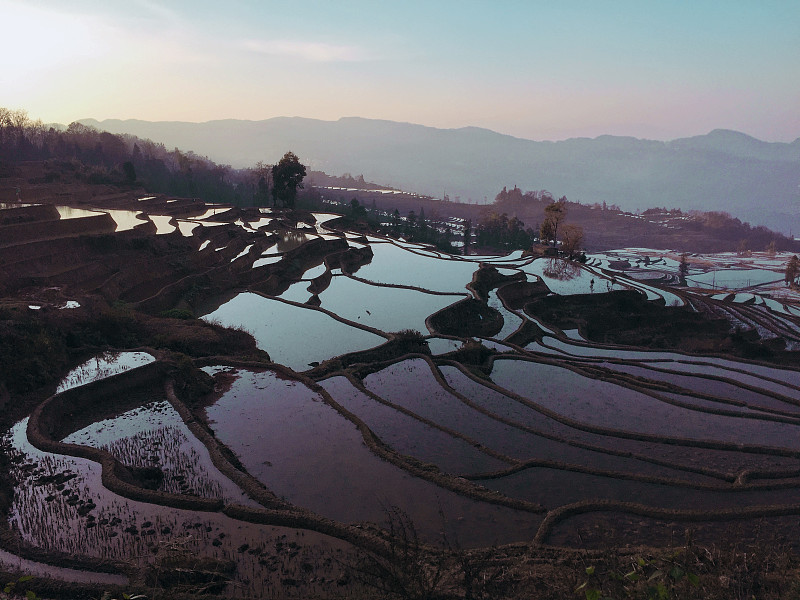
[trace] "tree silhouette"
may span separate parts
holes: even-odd
[[[576,225],[570,224],[564,226],[562,236],[563,237],[562,248],[563,253],[573,259],[580,252],[584,235],[583,228]]]
[[[365,206],[361,205],[357,198],[352,198],[350,202],[350,210],[351,216],[354,220],[363,219],[367,218],[367,211]]]
[[[567,210],[567,202],[566,197],[562,196],[559,200],[547,205],[544,210],[545,217],[540,229],[540,239],[545,242],[552,240],[553,244],[557,246],[558,240],[558,230],[559,226],[566,216]]]
[[[800,260],[796,254],[788,260],[785,272],[785,281],[788,286],[792,286],[798,283],[798,279],[800,279]]]
[[[272,169],[272,193],[274,206],[280,200],[283,206],[289,208],[293,208],[296,200],[298,188],[303,188],[302,181],[306,174],[306,167],[300,163],[298,158],[293,152],[289,151],[283,157]]]
[[[686,277],[689,272],[689,264],[686,253],[682,253],[680,257],[679,268],[679,276],[680,284],[686,286]]]
[[[270,183],[272,180],[272,167],[259,160],[254,168],[253,172],[255,183],[254,202],[256,206],[266,206],[270,195]]]
[[[123,170],[126,180],[131,184],[135,183],[137,177],[135,167],[133,161],[125,161],[122,165]]]

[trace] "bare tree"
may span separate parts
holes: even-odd
[[[775,255],[777,251],[776,242],[773,238],[773,240],[771,240],[766,249],[766,253],[770,256],[775,256]]]
[[[544,208],[545,217],[540,229],[540,239],[546,242],[552,240],[554,246],[558,244],[558,228],[566,216],[567,210],[567,202],[566,197],[562,196],[559,200],[548,205]]]
[[[272,166],[267,164],[260,160],[253,170],[255,182],[255,196],[256,204],[266,206],[269,198],[272,185]]]
[[[563,253],[571,258],[578,254],[581,249],[584,233],[582,227],[572,224],[564,226],[562,230],[562,249]]]

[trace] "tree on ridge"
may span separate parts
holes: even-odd
[[[553,244],[557,246],[558,240],[558,230],[559,226],[566,216],[567,210],[567,201],[564,195],[557,201],[549,204],[544,208],[545,216],[540,228],[540,239],[544,242],[552,240]]]
[[[273,206],[280,200],[283,206],[289,208],[293,208],[296,200],[298,189],[303,187],[302,181],[306,174],[306,167],[300,163],[298,158],[293,152],[289,151],[282,158],[272,169],[272,186]]]
[[[800,280],[800,260],[796,254],[789,259],[787,263],[785,273],[785,281],[788,286],[792,286],[797,285]]]

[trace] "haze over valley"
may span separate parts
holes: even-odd
[[[261,160],[276,161],[286,148],[292,148],[313,168],[332,174],[363,174],[366,179],[413,192],[469,203],[490,203],[501,188],[516,186],[524,190],[543,189],[585,204],[607,202],[628,211],[658,207],[727,212],[754,225],[763,225],[785,234],[800,232],[800,137],[791,143],[761,141],[742,133],[725,130],[665,142],[607,135],[595,138],[576,138],[555,142],[539,142],[517,138],[478,128],[440,129],[405,123],[346,117],[335,121],[279,117],[262,121],[158,122],[82,119],[82,123],[115,133],[126,133],[162,142],[168,147],[188,148],[217,162],[244,169]]]

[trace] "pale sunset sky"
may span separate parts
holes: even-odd
[[[800,0],[546,0],[271,1],[43,0],[0,0],[0,106],[26,109],[31,117],[65,124],[81,118],[201,121],[229,118],[259,120],[279,116],[298,116],[330,120],[351,116],[404,121],[445,128],[477,126],[535,140],[614,134],[667,140],[722,128],[735,129],[768,141],[791,141],[800,136]]]

